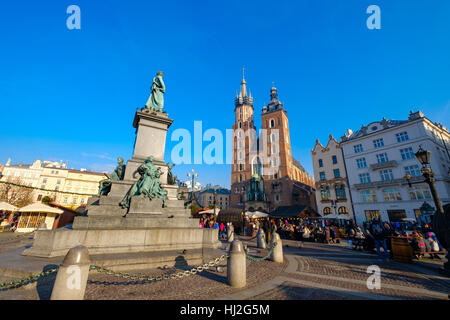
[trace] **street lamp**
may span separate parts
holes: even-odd
[[[430,164],[431,156],[431,152],[423,149],[420,145],[418,150],[415,154],[416,157],[421,164],[422,165],[421,172],[425,180],[429,187],[435,204],[436,210],[434,214],[432,224],[432,228],[438,239],[444,246],[447,252],[447,261],[444,265],[444,269],[445,273],[450,274],[450,270],[449,255],[448,250],[450,242],[450,221],[449,216],[444,215],[444,210],[436,188],[435,182],[434,173],[431,169]],[[408,184],[411,188],[411,175],[407,174],[405,178],[408,182]],[[420,182],[414,182],[417,183],[422,183]]]
[[[192,203],[195,200],[194,189],[196,181],[196,180],[198,177],[198,173],[195,173],[194,169],[192,169],[192,174],[190,173],[187,174],[188,178],[192,177],[191,184],[191,195]],[[197,203],[198,205],[198,200]]]

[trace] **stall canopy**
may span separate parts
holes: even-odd
[[[214,209],[211,209],[207,210],[198,212],[198,214],[212,214],[216,213],[214,211]],[[220,211],[216,209],[216,212]]]
[[[219,213],[217,218],[217,222],[221,223],[221,222],[225,223],[229,222],[234,223],[242,223],[243,221],[243,211],[242,209],[232,208],[228,208],[226,209],[221,209]]]
[[[334,219],[347,220],[351,220],[350,216],[348,216],[344,214],[331,214],[323,216],[320,218],[327,219]]]
[[[14,206],[8,203],[4,202],[1,202],[0,200],[0,211],[8,211],[13,212],[17,211],[17,208]]]
[[[64,211],[60,209],[48,206],[41,203],[34,203],[17,210],[20,212],[34,212],[49,213],[62,214]]]
[[[304,217],[309,217],[313,218],[315,217],[319,217],[319,216],[311,207],[302,205],[295,205],[291,206],[280,206],[270,213],[270,217],[275,218],[283,218]]]
[[[264,218],[269,216],[269,214],[259,211],[255,211],[253,212],[247,211],[246,214],[247,217],[252,218]]]

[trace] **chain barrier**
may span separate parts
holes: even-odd
[[[23,278],[11,281],[0,283],[0,288],[3,289],[8,289],[17,288],[29,283],[37,281],[38,279],[49,275],[54,273],[58,271],[59,267],[51,269],[38,273],[25,278]]]
[[[174,279],[179,279],[205,271],[216,266],[225,259],[229,257],[229,254],[223,254],[223,255],[204,264],[182,272],[172,273],[168,273],[156,276],[150,276],[121,272],[117,272],[94,264],[90,266],[90,271],[96,271],[107,275],[111,275],[129,280],[145,282],[153,282]],[[58,271],[59,267],[57,267],[36,274],[28,277],[6,282],[0,283],[0,289],[8,289],[17,288],[26,284],[37,281],[38,279],[54,273]],[[255,257],[246,253],[246,258],[252,261],[259,262],[267,259],[272,253],[277,243],[274,243],[265,257]]]
[[[15,183],[7,181],[0,181],[0,184],[4,184],[17,187],[29,189],[38,190],[47,192],[52,193],[60,193],[76,195],[85,196],[95,196],[95,194],[78,193],[74,192],[65,191],[59,190],[53,190],[25,185]]]
[[[184,272],[181,272],[170,274],[167,273],[162,275],[156,276],[148,276],[128,273],[122,272],[116,272],[97,265],[92,265],[89,270],[95,270],[99,272],[134,281],[153,282],[172,279],[180,279],[187,276],[194,275],[199,272],[209,269],[216,266],[226,258],[228,258],[228,254],[221,255],[222,256],[212,260],[210,262],[206,263],[201,266],[195,267],[189,270],[185,270]]]
[[[246,258],[251,261],[258,262],[265,260],[270,257],[274,249],[277,244],[278,243],[273,243],[273,244],[270,249],[267,255],[263,257],[255,257],[250,255],[246,253]]]

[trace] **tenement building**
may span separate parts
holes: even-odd
[[[232,142],[233,158],[231,180],[230,206],[234,208],[246,208],[247,199],[254,201],[254,188],[250,190],[250,182],[258,181],[264,193],[265,210],[270,212],[282,206],[304,205],[315,209],[314,179],[305,170],[297,160],[292,157],[289,132],[289,119],[283,105],[279,100],[276,87],[271,87],[270,103],[262,108],[262,129],[258,138],[254,121],[253,97],[247,91],[247,83],[243,77],[240,91],[235,100],[235,122],[233,126],[234,133]]]
[[[330,134],[328,142],[325,147],[317,139],[314,147],[311,152],[312,160],[313,164],[316,194],[316,198],[318,213],[323,216],[333,215],[339,217],[345,216],[354,219],[354,217],[346,169],[341,147],[338,141]]]
[[[431,152],[431,168],[435,174],[436,186],[440,198],[444,205],[450,202],[450,157],[449,148],[450,136],[448,131],[445,127],[426,118],[422,112],[410,112],[408,120],[384,120],[373,122],[355,132],[348,130],[346,135],[341,138],[340,145],[343,151],[355,216],[357,223],[371,220],[376,217],[384,221],[396,222],[408,218],[425,221],[431,220],[425,214],[424,207],[429,206],[435,207],[429,188],[421,174],[421,165],[414,155],[420,147]],[[405,180],[406,175],[412,176],[411,185]]]
[[[24,185],[34,188],[32,195],[34,202],[39,202],[46,196],[50,197],[55,203],[68,207],[76,207],[86,204],[89,197],[98,194],[99,186],[99,182],[107,177],[103,173],[93,172],[85,169],[77,170],[67,168],[67,164],[62,162],[46,161],[37,160],[30,164],[11,164],[10,158],[4,167],[0,181],[9,182],[14,182],[15,184]]]

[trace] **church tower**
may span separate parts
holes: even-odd
[[[269,204],[269,210],[282,206],[305,205],[315,208],[314,197],[312,190],[314,181],[297,160],[292,156],[288,116],[283,104],[279,101],[277,90],[273,85],[270,94],[271,99],[268,105],[263,107],[261,116],[262,120],[262,129],[265,129],[267,136],[267,147],[264,147],[264,156],[267,158],[263,165],[264,191]]]
[[[240,90],[235,99],[235,122],[232,127],[233,131],[233,135],[232,146],[233,156],[231,180],[231,184],[230,207],[243,208],[245,203],[248,190],[248,183],[252,174],[252,169],[250,163],[251,159],[249,159],[251,151],[250,147],[252,143],[255,147],[258,141],[252,141],[258,138],[252,134],[256,134],[256,128],[254,124],[254,116],[253,99],[249,90],[247,92],[247,84],[243,75]]]
[[[283,105],[278,98],[277,90],[273,85],[270,95],[271,99],[268,105],[263,107],[262,112],[262,129],[267,131],[267,147],[265,151],[265,155],[268,159],[264,165],[264,170],[263,175],[265,180],[274,180],[288,176],[292,179],[292,162],[290,142],[288,118],[287,113]]]

